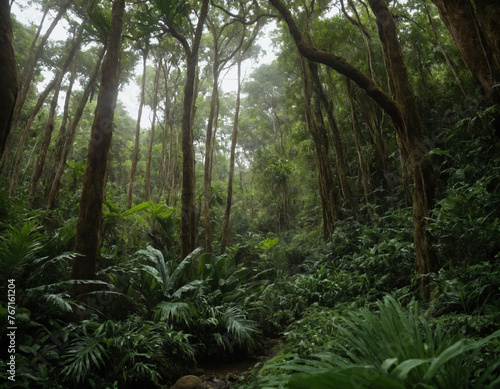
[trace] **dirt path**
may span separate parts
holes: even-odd
[[[254,369],[259,369],[268,360],[276,355],[279,351],[283,344],[280,339],[269,339],[266,345],[264,355],[256,357],[249,357],[241,360],[229,361],[212,361],[199,364],[200,373],[200,377],[204,382],[204,388],[209,389],[229,389],[235,387],[247,378]]]

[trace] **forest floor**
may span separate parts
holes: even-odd
[[[210,389],[230,389],[239,385],[248,379],[250,375],[253,371],[258,370],[263,366],[266,361],[276,356],[283,345],[283,340],[279,339],[266,339],[262,348],[258,356],[251,356],[241,359],[237,359],[229,361],[207,361],[200,364],[196,374],[204,381],[203,388]]]

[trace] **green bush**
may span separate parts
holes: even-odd
[[[334,327],[337,335],[330,351],[303,358],[297,356],[274,363],[269,363],[261,370],[255,387],[319,388],[416,388],[494,388],[500,381],[497,370],[500,365],[498,350],[481,355],[480,351],[500,336],[500,330],[489,336],[475,341],[467,338],[457,338],[441,330],[439,326],[433,329],[428,320],[421,314],[417,304],[413,301],[406,310],[391,297],[387,296],[384,300],[377,302],[378,312],[373,312],[366,308],[343,317]]]

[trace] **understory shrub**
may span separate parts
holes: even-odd
[[[333,387],[346,388],[434,388],[438,389],[455,388],[495,388],[500,382],[498,371],[500,365],[499,358],[500,348],[498,342],[500,331],[478,340],[457,337],[443,330],[439,325],[434,327],[429,322],[421,313],[417,303],[413,300],[405,310],[394,298],[387,296],[376,303],[378,310],[374,312],[366,308],[351,312],[336,321],[332,320],[335,339],[329,350],[306,357],[295,355],[283,355],[265,365],[254,382],[246,386],[257,388],[329,388]]]

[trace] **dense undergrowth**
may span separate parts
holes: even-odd
[[[458,123],[448,135],[448,150],[435,149],[434,156],[439,175],[440,190],[430,229],[441,270],[431,276],[432,299],[421,302],[414,270],[411,210],[397,203],[367,206],[357,214],[338,221],[330,244],[322,243],[320,230],[286,231],[279,240],[250,228],[224,255],[203,253],[199,248],[182,261],[177,258],[179,214],[162,203],[147,202],[125,211],[109,200],[106,204],[99,279],[86,281],[96,286],[91,294],[92,316],[81,322],[71,322],[71,311],[82,302],[69,299],[70,271],[76,219],[61,209],[54,211],[26,210],[23,198],[9,198],[3,191],[0,195],[0,256],[1,294],[6,296],[7,279],[16,279],[16,383],[9,387],[40,388],[152,388],[169,387],[179,376],[191,372],[202,359],[227,360],[262,353],[266,338],[282,337],[285,342],[278,356],[262,365],[241,388],[287,387],[302,388],[350,388],[495,388],[500,386],[500,206],[500,176],[498,144],[491,132],[491,116],[487,110]],[[7,339],[2,336],[0,378],[9,385],[6,363]],[[3,300],[0,307],[2,334],[7,333],[7,308]]]

